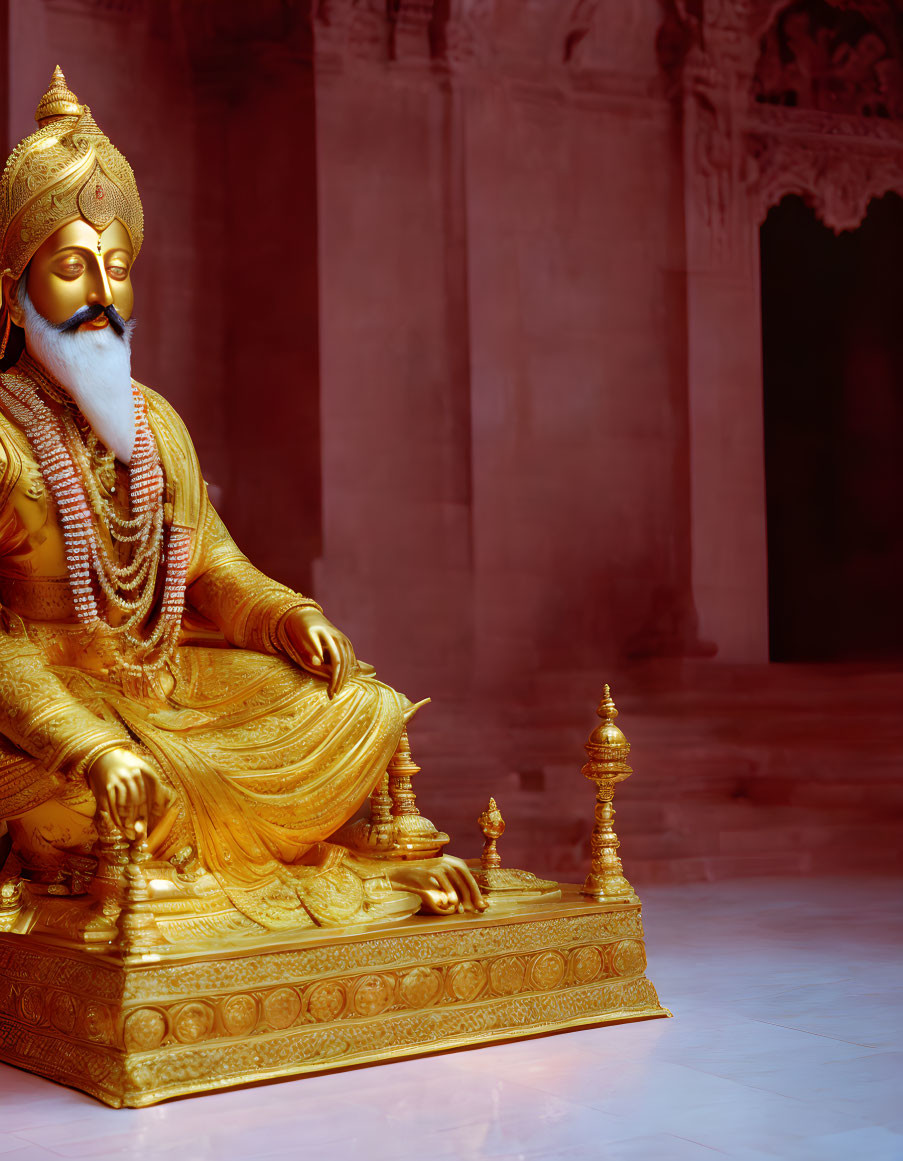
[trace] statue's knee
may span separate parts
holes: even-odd
[[[14,819],[6,820],[14,851],[28,862],[56,861],[65,852],[87,853],[93,846],[96,836],[93,820],[93,796],[89,804],[80,800],[77,809],[73,806],[56,799],[49,801]]]

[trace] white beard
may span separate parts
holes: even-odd
[[[117,335],[111,325],[95,330],[60,332],[40,315],[32,303],[23,284],[18,298],[25,312],[24,330],[27,350],[70,394],[100,440],[124,464],[130,464],[135,438],[135,422],[130,363],[130,341],[134,323],[128,322],[123,336]]]

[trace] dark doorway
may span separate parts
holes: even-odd
[[[779,661],[903,660],[903,199],[890,194],[872,202],[865,220],[858,230],[835,236],[798,197],[788,197],[770,212],[761,230],[762,311],[771,660]]]

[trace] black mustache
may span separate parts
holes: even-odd
[[[94,303],[80,309],[67,320],[59,324],[52,324],[56,330],[62,333],[66,333],[76,330],[84,323],[93,321],[101,315],[105,315],[114,331],[119,336],[123,335],[126,329],[126,323],[112,304],[105,307],[98,303]]]

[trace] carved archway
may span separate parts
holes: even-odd
[[[832,231],[852,230],[860,224],[872,199],[892,191],[903,194],[903,3],[899,0],[664,0],[665,18],[659,34],[658,55],[680,119],[683,146],[693,547],[693,586],[702,637],[715,641],[723,658],[767,660],[767,584],[761,386],[758,231],[769,209],[789,193],[801,196]],[[712,499],[727,494],[735,506]]]
[[[723,0],[703,6],[696,0],[670,0],[659,43],[660,57],[683,108],[685,135],[690,132],[690,176],[699,196],[691,199],[701,220],[709,225],[713,252],[723,251],[727,240],[717,234],[729,228],[734,201],[749,195],[760,220],[785,194],[796,193],[809,200],[826,225],[835,230],[856,228],[872,198],[891,191],[903,192],[903,6],[896,0]]]

